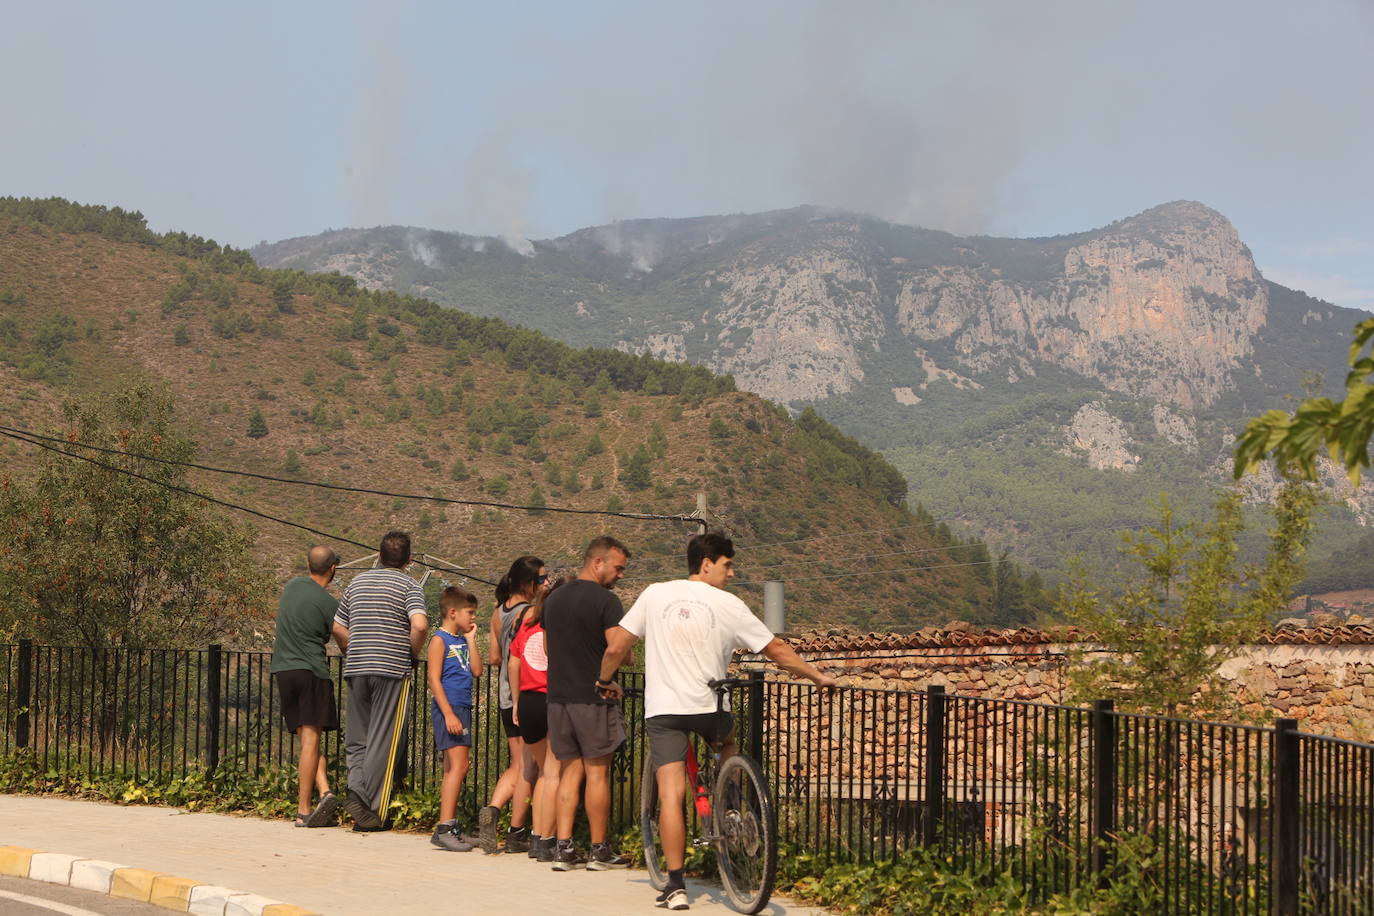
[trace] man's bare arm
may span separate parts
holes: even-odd
[[[341,652],[346,654],[349,640],[349,629],[336,622],[332,623],[332,635]]]
[[[638,638],[619,625],[605,630],[607,648],[604,653],[598,678],[601,682],[609,682],[615,675],[628,656]]]
[[[411,656],[415,661],[419,659],[429,631],[429,623],[427,615],[418,613],[410,615],[410,634]]]
[[[801,658],[791,646],[777,636],[762,649],[762,654],[779,667],[792,674],[808,678],[820,687],[834,687],[837,683],[836,679],[825,674]]]

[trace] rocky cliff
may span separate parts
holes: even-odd
[[[1231,385],[1230,375],[1253,350],[1251,337],[1265,322],[1268,303],[1260,274],[1233,227],[1220,214],[1196,203],[1175,203],[1123,221],[1067,249],[1059,275],[1032,285],[997,270],[944,267],[923,271],[903,281],[896,303],[898,324],[905,334],[924,340],[948,340],[964,366],[983,373],[1005,365],[1022,374],[1031,373],[1037,358],[1102,382],[1109,389],[1190,408],[1210,404]]]
[[[1232,385],[1231,374],[1253,351],[1252,337],[1265,323],[1269,305],[1264,282],[1234,228],[1223,216],[1196,202],[1166,204],[1097,231],[1050,239],[965,239],[812,208],[743,217],[619,223],[536,244],[532,256],[514,259],[500,242],[434,232],[417,242],[415,229],[333,233],[256,249],[263,264],[342,271],[370,287],[386,286],[542,327],[557,317],[577,343],[604,343],[607,330],[621,349],[695,361],[735,375],[741,387],[785,403],[806,402],[852,391],[863,383],[871,356],[896,347],[898,359],[910,359],[919,381],[931,379],[932,370],[966,376],[994,373],[1011,381],[1034,374],[1046,363],[1097,381],[1111,390],[1190,408],[1211,404]],[[504,253],[497,278],[483,252]],[[541,281],[553,285],[531,298],[528,287]],[[943,354],[932,365],[927,349]]]

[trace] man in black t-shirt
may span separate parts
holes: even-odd
[[[627,867],[628,859],[615,853],[607,840],[610,798],[609,767],[612,754],[626,739],[619,702],[600,698],[595,687],[609,634],[623,616],[623,604],[609,589],[623,576],[631,553],[616,539],[604,535],[591,541],[584,554],[584,565],[577,579],[549,593],[542,612],[548,659],[548,722],[550,746],[560,765],[556,813],[557,846],[553,868],[562,872],[585,866],[591,871]],[[590,861],[573,847],[572,832],[583,778],[586,782],[586,806],[592,843]]]

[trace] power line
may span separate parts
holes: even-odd
[[[169,465],[272,482],[368,495],[478,507],[524,511],[605,516],[641,520],[673,521],[700,524],[702,520],[694,516],[672,515],[575,508],[571,507],[522,505],[480,500],[468,500],[425,494],[412,494],[289,478],[219,467],[143,454],[45,435],[20,428],[0,425],[0,433],[15,438],[26,436],[31,443],[37,445],[40,440]],[[58,449],[64,454],[71,454],[63,449]]]
[[[153,478],[42,442],[31,440],[7,431],[8,427],[0,427],[0,435],[70,458],[86,462],[109,471],[125,475],[159,487],[201,499],[207,502],[255,516],[264,520],[288,526],[331,540],[372,551],[374,546],[262,512],[249,507],[219,499],[213,496]],[[453,570],[415,560],[415,564],[440,572],[453,572]],[[498,584],[477,576],[462,573],[458,575],[493,586]],[[106,448],[101,451],[114,451]],[[41,437],[49,440],[53,437]]]

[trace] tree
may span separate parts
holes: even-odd
[[[636,491],[647,489],[652,483],[652,478],[649,455],[645,447],[641,444],[621,467],[619,474],[619,481],[627,490]]]
[[[269,432],[265,418],[259,409],[255,409],[250,418],[247,431],[247,437],[254,439],[260,439],[266,437]]]
[[[1135,579],[1111,595],[1098,591],[1081,568],[1072,573],[1060,609],[1068,620],[1085,628],[1096,647],[1080,652],[1068,675],[1075,694],[1084,699],[1115,698],[1125,710],[1176,716],[1186,709],[1208,715],[1230,710],[1232,702],[1215,675],[1219,666],[1251,643],[1257,634],[1283,613],[1292,590],[1301,577],[1303,556],[1310,536],[1316,495],[1308,484],[1290,482],[1281,489],[1272,508],[1275,520],[1267,553],[1258,566],[1239,562],[1237,538],[1243,527],[1239,494],[1231,491],[1218,501],[1213,522],[1204,526],[1177,523],[1167,499],[1161,501],[1161,524],[1126,536],[1122,554],[1137,563]]]
[[[1316,480],[1316,460],[1324,448],[1333,460],[1344,467],[1352,484],[1358,486],[1363,470],[1370,467],[1369,440],[1374,431],[1374,350],[1364,353],[1374,339],[1374,317],[1356,325],[1348,359],[1351,369],[1346,378],[1346,397],[1339,404],[1326,397],[1307,398],[1291,416],[1281,410],[1273,410],[1251,420],[1238,440],[1235,453],[1234,476],[1238,478],[1255,469],[1267,457],[1276,459],[1280,475]]]
[[[93,453],[71,444],[64,454],[46,453],[36,478],[27,483],[7,476],[0,480],[0,637],[28,636],[42,641],[93,646],[200,646],[213,639],[233,639],[242,628],[262,618],[271,588],[269,576],[252,560],[253,530],[228,520],[203,501],[165,487],[185,485],[186,469],[131,456],[139,454],[180,461],[194,460],[196,450],[166,393],[146,386],[133,386],[102,401],[64,406],[65,438],[118,450],[116,454]],[[86,456],[121,470],[110,470],[70,456]]]

